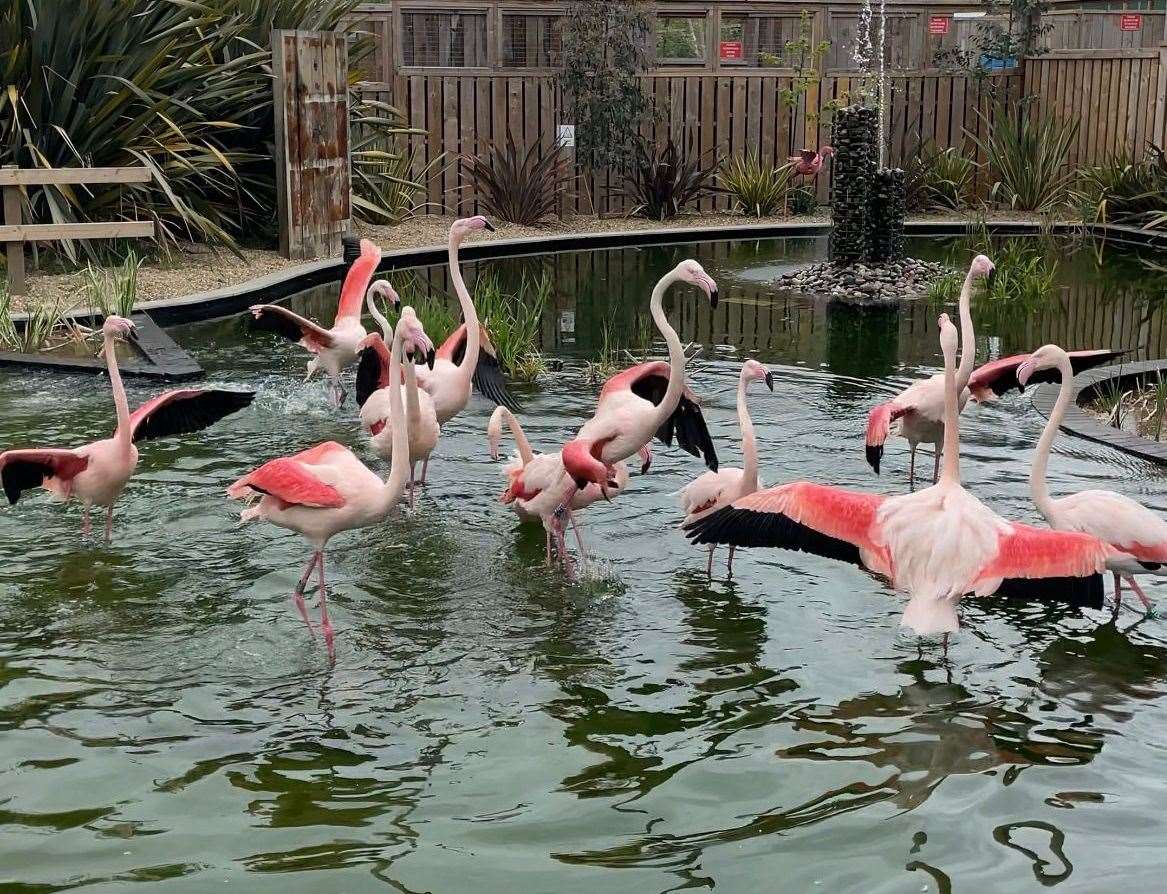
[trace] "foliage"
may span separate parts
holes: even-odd
[[[999,108],[990,120],[985,120],[986,137],[968,134],[986,156],[988,167],[996,179],[990,190],[990,197],[1016,210],[1050,214],[1055,213],[1073,201],[1076,175],[1066,164],[1070,147],[1078,135],[1079,121],[1062,121],[1047,113],[1039,113],[1024,102],[1018,110]]]
[[[486,327],[502,368],[512,378],[526,377],[524,381],[532,381],[546,369],[537,347],[543,315],[551,300],[553,284],[550,274],[546,271],[534,274],[524,269],[516,289],[507,289],[493,268],[487,268],[479,273],[474,285],[474,301],[481,320]]]
[[[640,317],[632,336],[626,344],[621,344],[613,334],[610,320],[604,319],[601,334],[601,345],[597,358],[586,362],[584,372],[585,381],[594,386],[602,384],[618,372],[624,364],[636,364],[645,362],[649,359],[656,327],[650,317]]]
[[[813,42],[813,19],[808,11],[802,10],[799,21],[799,38],[785,43],[784,58],[770,54],[764,54],[763,65],[783,65],[795,69],[789,87],[780,89],[780,99],[788,108],[795,108],[811,87],[817,85],[823,77],[823,61],[829,50],[832,42],[828,40]],[[810,123],[818,120],[821,111],[834,111],[847,105],[846,94],[828,102],[819,111],[806,109],[806,118]]]
[[[716,172],[716,164],[704,165],[700,157],[681,151],[670,136],[663,150],[658,146],[648,150],[642,146],[638,151],[636,163],[624,183],[623,192],[637,204],[630,213],[661,221],[673,218],[691,202],[710,191],[712,179]]]
[[[1112,378],[1106,380],[1098,386],[1094,403],[1096,409],[1104,415],[1107,424],[1122,429],[1126,414],[1128,393],[1123,389],[1119,378]]]
[[[460,325],[461,319],[455,309],[457,305],[449,295],[441,292],[435,292],[426,287],[415,274],[410,274],[407,278],[395,279],[394,284],[401,299],[401,306],[408,306],[413,308],[428,335],[435,344],[440,344]]]
[[[812,214],[817,209],[817,197],[813,186],[802,185],[790,189],[787,195],[787,207],[789,212],[794,215]]]
[[[568,186],[569,166],[565,157],[557,150],[546,151],[537,142],[520,151],[508,126],[505,147],[491,145],[482,156],[462,156],[462,163],[472,182],[479,200],[487,214],[507,222],[533,227],[556,212]]]
[[[128,318],[133,312],[137,299],[137,277],[142,260],[131,250],[126,256],[121,265],[111,269],[96,267],[91,263],[87,264],[85,270],[85,289],[86,301],[89,308],[98,312],[104,317],[113,314]]]
[[[270,37],[272,28],[332,29],[355,9],[357,0],[0,0],[0,74],[7,89],[0,96],[0,164],[38,167],[143,165],[154,173],[154,182],[134,185],[54,186],[29,190],[26,200],[29,219],[56,222],[141,218],[157,220],[167,239],[190,238],[232,245],[239,236],[270,236],[276,215]],[[350,112],[364,129],[390,133],[402,130],[397,115],[355,101]],[[65,244],[68,257],[76,259],[76,245]]]
[[[353,124],[353,138],[351,159],[353,214],[362,220],[381,225],[397,225],[427,204],[417,199],[423,193],[430,178],[440,170],[445,158],[444,152],[424,165],[420,163],[421,146],[410,138],[420,132],[386,129],[375,122],[371,125],[364,118]],[[378,101],[366,100],[360,108],[379,112],[390,119],[396,114],[392,107]]]
[[[1110,221],[1143,226],[1162,226],[1167,224],[1167,151],[1152,144],[1141,161],[1135,161],[1124,155],[1114,156],[1102,165],[1087,168],[1082,171],[1082,185],[1089,214],[1098,222]]]
[[[792,166],[788,164],[778,167],[762,163],[757,153],[735,156],[723,165],[718,175],[722,188],[733,196],[739,209],[745,214],[757,217],[770,216],[784,212],[786,204],[786,196],[792,176]]]
[[[1041,16],[1050,9],[1050,0],[981,0],[981,6],[986,15],[984,19],[977,22],[973,34],[963,42],[938,51],[935,56],[936,63],[944,68],[966,70],[978,77],[983,77],[987,71],[983,62],[984,58],[1002,59],[1041,55],[1049,51],[1042,41],[1053,26],[1047,22],[1042,24]]]
[[[930,282],[927,291],[927,300],[937,304],[944,303],[954,299],[958,296],[965,276],[953,270]]]
[[[905,177],[905,186],[907,209],[913,211],[937,211],[958,210],[967,206],[972,197],[977,164],[962,153],[959,147],[940,148],[933,141],[928,141],[916,151],[908,165]]]
[[[81,341],[93,334],[91,330],[83,328],[69,318],[72,307],[65,307],[63,301],[58,298],[51,302],[36,302],[31,305],[23,328],[16,326],[11,313],[11,297],[6,290],[0,289],[0,349],[18,353],[36,353],[53,350],[70,341]]]
[[[651,67],[652,4],[646,0],[574,0],[568,6],[562,30],[563,68],[559,77],[565,103],[574,115],[575,127],[576,157],[580,164],[593,168],[610,166],[620,170],[625,170],[640,144],[639,126],[652,115],[651,99],[645,91],[642,75]]]

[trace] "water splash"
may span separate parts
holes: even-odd
[[[886,118],[885,111],[887,107],[885,61],[886,11],[886,0],[880,0],[879,13],[878,43],[876,50],[878,54],[877,97],[878,123],[878,167],[883,168],[886,164]]]
[[[866,75],[870,73],[872,57],[871,25],[872,13],[871,0],[863,0],[860,8],[853,54],[853,59],[857,69]],[[865,98],[867,93],[866,86],[860,88],[860,94]]]

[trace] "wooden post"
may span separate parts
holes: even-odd
[[[22,240],[6,242],[8,289],[10,295],[27,295],[27,281]],[[3,187],[3,213],[4,224],[10,226],[19,226],[22,222],[22,211],[20,187],[15,184]],[[4,166],[9,169],[17,166]]]
[[[1159,146],[1167,146],[1167,41],[1160,47],[1159,54],[1158,87],[1156,94],[1156,102],[1154,116],[1154,130],[1155,140]],[[1167,22],[1167,14],[1163,17]]]

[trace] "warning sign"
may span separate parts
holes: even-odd
[[[948,35],[950,26],[951,17],[943,16],[931,16],[929,20],[929,33],[933,35]]]

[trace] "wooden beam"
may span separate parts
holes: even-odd
[[[23,186],[98,183],[143,183],[152,181],[153,174],[147,167],[66,168],[46,169],[26,169],[6,167],[0,169],[0,186]]]
[[[27,293],[27,280],[22,242],[17,239],[7,241],[6,250],[8,291],[12,295],[23,295]],[[21,192],[16,186],[0,189],[3,193],[3,219],[5,223],[14,227],[19,227],[22,217]]]
[[[154,222],[124,221],[117,222],[89,222],[62,224],[40,224],[6,225],[0,226],[0,242],[8,242],[79,239],[134,238],[152,237],[156,234]],[[6,190],[6,210],[8,206],[7,195],[16,190]]]
[[[1167,141],[1167,43],[1159,50],[1158,81],[1156,96],[1156,103],[1154,111],[1154,129],[1153,140],[1162,147]]]

